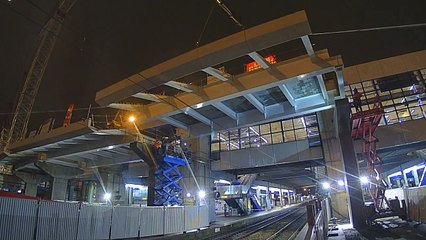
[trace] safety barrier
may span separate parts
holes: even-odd
[[[306,206],[307,210],[307,223],[300,231],[296,238],[296,239],[313,240],[323,240],[327,239],[328,229],[327,205],[326,202],[329,199],[325,199],[321,202],[316,200],[311,202]]]
[[[90,205],[75,203],[31,200],[25,199],[0,197],[0,235],[2,239],[33,239],[37,240],[54,239],[114,239],[133,238],[150,236],[181,233],[195,229],[209,226],[208,206],[188,206],[170,207],[156,206],[152,207],[142,206],[119,206],[97,205]]]

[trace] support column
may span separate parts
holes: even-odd
[[[342,153],[343,157],[346,181],[346,189],[349,195],[349,216],[354,228],[360,229],[366,224],[363,216],[364,203],[361,185],[359,178],[359,168],[354,147],[353,140],[351,134],[352,129],[351,125],[352,125],[350,117],[350,106],[347,99],[342,99],[335,102],[336,106],[338,129],[340,144],[342,148]]]
[[[192,152],[192,162],[189,167],[191,168],[195,176],[195,181],[194,179],[188,167],[186,166],[182,168],[183,181],[181,186],[185,189],[184,190],[183,194],[185,197],[186,193],[190,193],[192,197],[196,198],[196,203],[203,205],[207,204],[209,208],[209,220],[210,222],[214,221],[216,216],[215,211],[215,200],[213,192],[214,182],[211,170],[211,165],[209,153],[210,151],[210,136],[208,135],[206,136],[200,136],[196,138],[184,140],[184,141]],[[199,198],[198,194],[200,190],[205,191],[206,195],[204,201]],[[200,189],[198,189],[197,184],[194,182],[197,181]]]
[[[67,188],[68,180],[84,173],[82,169],[64,166],[54,164],[45,162],[38,161],[34,164],[45,172],[52,176],[54,178],[53,183],[52,189],[51,200],[67,200],[66,197]]]
[[[37,195],[37,188],[38,184],[49,180],[49,177],[44,176],[36,174],[33,174],[21,172],[15,172],[15,175],[21,179],[25,182],[25,190],[24,194],[28,196],[36,197]]]
[[[51,200],[66,200],[67,190],[68,183],[68,179],[56,177],[54,177],[52,188]]]
[[[100,183],[97,191],[96,198],[98,202],[105,202],[104,197],[105,193],[110,193],[111,197],[110,201],[115,203],[126,204],[127,200],[125,188],[125,184],[123,180],[121,167],[114,168],[110,168],[106,169],[99,169],[100,176],[102,180],[105,190],[105,192]]]
[[[331,186],[330,197],[330,201],[332,208],[331,216],[340,219],[349,219],[348,200],[348,195],[346,189],[338,186],[337,181],[342,180],[345,182],[345,175],[342,151],[342,148],[340,144],[337,126],[336,110],[331,109],[318,113],[318,121],[320,125],[320,132],[323,150],[326,171],[317,170],[317,178],[320,182],[329,182]],[[323,175],[325,172],[327,176]]]

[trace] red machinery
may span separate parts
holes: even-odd
[[[384,110],[379,98],[377,97],[372,109],[365,111],[357,112],[352,114],[352,138],[355,140],[362,140],[362,148],[365,160],[367,164],[367,171],[369,183],[368,189],[375,206],[376,212],[380,212],[384,210],[384,202],[391,208],[389,201],[385,198],[385,191],[387,187],[387,182],[383,179],[382,168],[382,160],[376,152],[376,144],[378,140],[374,135],[374,133],[384,114]]]

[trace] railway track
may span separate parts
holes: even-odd
[[[253,240],[264,239],[272,240],[273,239],[288,239],[297,233],[300,227],[306,223],[306,207],[303,205],[289,211],[284,212],[280,214],[269,217],[253,224],[248,225],[234,230],[225,234],[220,235],[209,238],[215,240],[230,239],[234,240],[241,239]]]

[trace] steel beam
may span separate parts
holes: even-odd
[[[327,90],[325,85],[324,80],[321,74],[320,74],[316,76],[318,77],[317,78],[322,94],[325,101],[328,101],[328,95]]]
[[[237,120],[237,113],[227,106],[222,102],[215,102],[211,104],[215,107],[215,108],[219,110],[225,114],[229,117],[235,120]]]
[[[133,96],[134,97],[150,101],[155,102],[160,102],[163,100],[161,99],[167,98],[167,96],[163,96],[159,95],[144,93],[137,93],[131,96]]]
[[[228,81],[229,79],[224,72],[221,71],[212,67],[208,67],[203,69],[202,70],[202,71],[222,81]]]
[[[270,68],[270,66],[268,62],[259,54],[256,52],[252,52],[248,54],[251,58],[255,61],[264,69]]]
[[[292,106],[295,107],[296,105],[294,97],[292,96],[288,88],[285,84],[281,84],[277,86],[279,87],[279,88],[284,95]]]
[[[164,85],[180,90],[186,92],[193,92],[194,88],[194,87],[188,84],[175,81],[171,81],[164,83]]]
[[[161,116],[161,120],[167,123],[168,124],[169,124],[178,128],[184,129],[184,130],[188,131],[189,127],[190,126],[185,125],[185,124],[170,117],[164,117],[166,116],[162,117]]]
[[[247,94],[243,96],[259,111],[264,114],[265,112],[265,107],[258,99],[257,100],[253,94]]]
[[[301,37],[303,44],[308,54],[309,55],[311,56],[315,54],[315,53],[312,46],[311,42],[308,35],[306,35]]]
[[[207,125],[211,126],[212,122],[212,121],[195,110],[191,108],[188,107],[184,110],[185,114],[186,114],[190,116]]]

